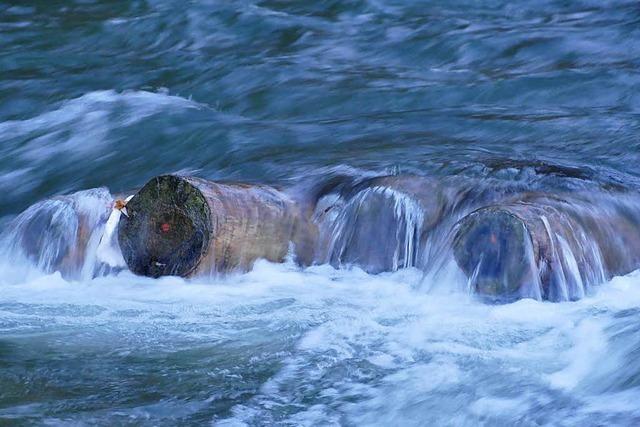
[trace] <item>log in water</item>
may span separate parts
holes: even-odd
[[[267,186],[232,183],[218,183],[192,177],[166,175],[153,178],[127,204],[128,217],[123,215],[120,219],[118,234],[119,243],[126,263],[133,273],[154,277],[168,275],[189,276],[216,272],[247,271],[258,258],[274,262],[282,262],[286,257],[290,242],[305,246],[300,232],[302,219],[293,201],[282,192]]]
[[[113,198],[105,187],[66,195],[56,196],[37,203],[18,216],[3,241],[7,256],[19,263],[19,258],[25,258],[44,272],[51,273],[57,271],[67,278],[79,278],[84,269],[91,278],[94,265],[88,259],[93,251],[88,247],[98,245],[102,232],[102,228],[111,210]]]
[[[292,242],[299,264],[330,263],[336,266],[355,265],[374,273],[409,267],[428,269],[431,259],[422,253],[428,241],[448,235],[461,207],[473,203],[482,206],[459,221],[454,228],[453,251],[456,262],[469,279],[475,293],[497,299],[533,298],[555,300],[571,300],[583,297],[588,288],[614,275],[627,273],[640,266],[640,205],[636,196],[606,193],[594,195],[574,194],[561,197],[542,193],[529,193],[506,197],[506,201],[496,203],[496,194],[470,197],[470,187],[417,176],[389,176],[367,179],[336,191],[329,190],[317,199],[312,213],[278,190],[268,186],[212,182],[197,178],[168,175],[154,178],[141,189],[127,205],[129,217],[121,216],[118,237],[125,261],[133,273],[155,277],[166,275],[189,276],[217,272],[248,271],[258,258],[278,263],[284,260]]]
[[[449,246],[449,232],[460,212],[472,210],[471,206],[483,206],[505,198],[503,190],[481,185],[476,181],[460,177],[445,179],[407,174],[372,177],[356,182],[334,183],[335,188],[328,188],[316,201],[313,221],[318,227],[318,237],[314,261],[318,263],[329,263],[336,267],[357,266],[371,273],[394,271],[402,268],[415,267],[426,270],[432,267],[429,263],[435,260],[435,264],[441,264],[441,255]]]
[[[314,260],[319,263],[330,263],[337,267],[348,265],[357,266],[371,273],[396,270],[403,268],[416,266],[429,231],[441,220],[445,212],[446,202],[441,183],[431,178],[408,175],[400,176],[384,176],[367,179],[352,186],[341,187],[336,191],[329,191],[318,200],[313,217],[314,222],[318,225],[319,236]]]
[[[637,197],[625,195],[602,195],[598,197],[575,195],[563,197],[538,194],[528,194],[515,201],[479,209],[462,219],[457,226],[454,242],[454,255],[459,266],[470,279],[473,289],[480,294],[499,299],[512,299],[522,297],[542,298],[556,301],[580,299],[590,286],[601,283],[615,275],[626,274],[640,267],[640,202]]]

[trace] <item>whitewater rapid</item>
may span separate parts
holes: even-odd
[[[290,187],[340,168],[426,176],[479,178],[490,188],[589,192],[595,188],[640,190],[640,11],[637,1],[469,1],[425,2],[372,0],[307,2],[300,1],[188,2],[154,0],[114,2],[4,2],[0,7],[0,194],[0,233],[10,233],[20,212],[49,197],[107,185],[114,194],[129,193],[154,176],[175,173]],[[425,275],[413,267],[411,230],[421,222],[408,203],[397,205],[407,220],[391,265],[400,271],[371,275],[357,269],[260,263],[248,274],[186,280],[169,277],[153,280],[121,271],[104,275],[90,255],[71,277],[47,270],[61,245],[41,246],[40,268],[17,252],[14,246],[0,242],[0,425],[275,425],[640,426],[640,274],[636,272],[589,286],[580,301],[551,303],[526,299],[506,305],[486,305],[471,296],[465,279],[450,262]],[[74,235],[72,227],[49,231],[48,239]],[[435,259],[442,246],[426,247],[425,257]],[[575,271],[575,263],[567,257],[566,271]]]
[[[221,425],[257,425],[271,422],[284,425],[475,425],[479,423],[533,425],[631,425],[640,419],[640,359],[636,358],[640,347],[640,272],[617,278],[599,287],[594,295],[577,302],[545,303],[527,299],[509,305],[485,305],[467,294],[430,283],[417,269],[370,275],[358,269],[337,270],[325,265],[303,269],[290,262],[281,265],[259,262],[251,273],[190,281],[172,277],[157,279],[141,278],[126,272],[90,280],[66,281],[57,273],[15,280],[6,269],[0,277],[0,322],[2,359],[16,362],[1,371],[5,404],[0,410],[0,418],[90,423],[206,421]],[[6,404],[13,399],[32,403]]]

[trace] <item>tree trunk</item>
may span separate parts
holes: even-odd
[[[481,294],[499,298],[535,297],[553,300],[569,300],[581,298],[588,287],[602,282],[615,275],[626,274],[640,267],[640,199],[627,195],[567,195],[563,197],[538,194],[528,194],[509,202],[479,209],[462,219],[456,227],[454,242],[454,255],[459,266],[471,280],[475,291]]]
[[[231,183],[218,183],[192,177],[167,175],[153,178],[126,205],[128,216],[121,216],[118,233],[119,244],[128,267],[137,274],[155,277],[166,275],[191,276],[218,272],[247,271],[260,258],[275,262],[283,262],[292,241],[303,254],[312,236],[312,232],[289,197],[273,188],[266,186]]]

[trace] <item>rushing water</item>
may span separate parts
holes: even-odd
[[[327,262],[349,261],[341,232],[365,197],[392,199],[398,230],[389,273],[369,274],[360,269],[259,262],[253,272],[209,279],[139,278],[128,272],[101,271],[93,258],[111,194],[129,193],[157,174],[180,171],[208,178],[263,182],[299,191],[335,173],[362,176],[401,172],[447,179],[471,178],[483,184],[476,190],[603,193],[602,204],[615,192],[640,192],[640,6],[636,0],[432,1],[355,0],[347,1],[41,1],[0,2],[0,422],[0,424],[147,425],[203,424],[238,425],[636,425],[640,422],[640,275],[636,272],[589,288],[579,301],[551,303],[527,299],[504,305],[487,305],[468,294],[467,283],[445,257],[434,274],[413,267],[439,249],[429,247],[417,260],[415,235],[425,220],[402,195],[375,188],[345,206],[341,218],[332,218],[327,227],[335,232]],[[88,212],[91,224],[83,257],[57,273],[50,270],[80,228],[65,207],[70,204]],[[26,216],[39,225],[27,240],[39,250],[25,257],[15,239]],[[604,280],[595,255],[590,260],[595,283]],[[577,260],[565,257],[563,275],[576,269]],[[46,212],[56,212],[56,227],[46,228]],[[559,238],[556,250],[567,252],[568,242]]]

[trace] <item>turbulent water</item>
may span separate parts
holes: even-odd
[[[473,178],[486,190],[599,193],[640,191],[640,11],[638,1],[397,1],[375,0],[329,1],[26,1],[0,3],[0,424],[17,425],[203,425],[520,425],[585,426],[640,425],[640,275],[635,272],[592,287],[579,301],[552,303],[527,299],[504,305],[487,305],[468,293],[468,284],[449,263],[432,275],[416,268],[414,232],[424,221],[410,202],[392,193],[402,229],[391,262],[394,273],[369,274],[360,269],[259,262],[252,272],[210,279],[140,278],[126,271],[96,276],[93,256],[111,194],[127,194],[158,173],[192,173],[202,177],[267,183],[297,191],[333,174],[364,176],[400,172],[446,179]],[[84,261],[66,271],[48,272],[77,224],[58,207],[61,199],[88,211],[93,223]],[[36,219],[46,210],[58,212],[59,225],[31,238],[48,245],[30,258],[21,255],[15,238],[25,216]],[[330,243],[339,249],[343,243],[338,237]],[[344,220],[330,225],[340,231]]]

